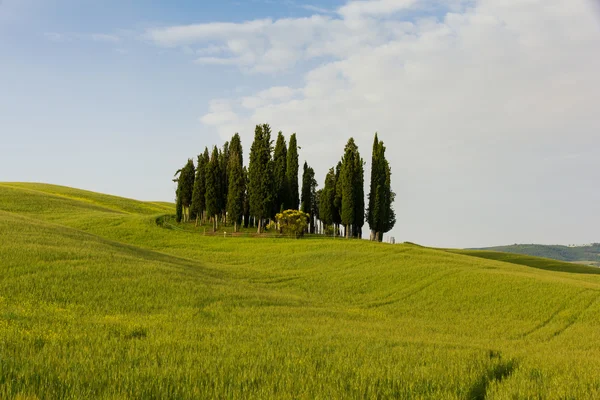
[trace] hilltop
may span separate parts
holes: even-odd
[[[51,185],[0,183],[0,398],[322,398],[437,398],[449,399],[520,398],[600,398],[600,358],[598,321],[600,285],[597,269],[518,255],[496,260],[492,253],[431,249],[409,244],[391,245],[359,240],[331,239],[291,239],[203,236],[198,229],[166,229],[156,223],[160,216],[176,212],[171,204],[144,202]]]

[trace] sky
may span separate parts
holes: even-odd
[[[59,184],[144,200],[174,201],[173,173],[207,146],[221,145],[238,131],[246,151],[250,148],[255,124],[269,123],[274,131],[298,135],[301,163],[308,161],[322,187],[326,172],[340,160],[347,139],[354,136],[366,164],[365,177],[369,176],[372,141],[375,131],[384,142],[391,167],[397,223],[390,235],[397,240],[443,247],[477,247],[517,243],[582,244],[600,241],[600,6],[596,0],[318,0],[186,1],[99,0],[0,0],[0,181],[27,181]]]

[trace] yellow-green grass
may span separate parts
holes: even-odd
[[[196,229],[172,230],[156,225],[157,217],[174,211],[169,204],[145,203],[50,185],[0,184],[0,398],[236,398],[434,398],[438,399],[571,398],[600,398],[600,276],[576,270],[552,271],[523,265],[410,245],[390,245],[354,240],[205,237]]]

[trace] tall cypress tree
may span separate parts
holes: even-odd
[[[176,191],[177,199],[177,203],[181,205],[181,218],[178,210],[178,222],[180,222],[182,218],[184,222],[188,222],[190,215],[190,208],[192,200],[195,176],[195,168],[192,160],[188,158],[188,161],[184,167],[176,172],[175,176],[180,175],[174,181],[178,183],[178,186]]]
[[[364,161],[360,156],[360,154],[357,147],[355,156],[354,179],[354,213],[353,236],[356,238],[362,238],[362,228],[364,224],[365,218],[364,182]]]
[[[356,182],[355,174],[357,173],[356,168],[356,159],[357,147],[353,138],[350,138],[346,146],[342,162],[342,167],[340,175],[341,185],[341,220],[345,227],[346,238],[350,238],[351,230],[354,224],[356,215],[355,204],[356,199],[354,186]]]
[[[392,205],[395,200],[396,195],[391,189],[391,169],[387,160],[385,160],[385,174],[386,176],[383,193],[383,207],[382,205],[383,211],[382,221],[379,238],[378,238],[380,242],[383,241],[383,237],[384,233],[388,232],[394,227],[396,222],[396,218],[394,210]]]
[[[315,223],[315,211],[317,211],[316,200],[316,189],[317,183],[315,179],[314,169],[308,166],[307,162],[305,162],[303,168],[301,199],[301,210],[310,215],[309,219],[310,223],[310,233],[314,233]]]
[[[290,209],[298,209],[300,200],[299,197],[299,183],[298,185],[299,175],[298,148],[295,132],[290,138],[287,154],[287,162],[286,171],[288,187],[287,194],[288,204],[283,208]]]
[[[243,172],[245,188],[243,206],[244,228],[248,228],[249,227],[250,219],[250,202],[248,193],[249,181],[248,175],[248,171],[246,167],[244,167]]]
[[[202,219],[205,208],[205,194],[206,190],[205,179],[206,172],[205,174],[206,165],[209,159],[208,149],[206,147],[204,153],[198,155],[197,163],[196,176],[192,195],[191,218],[197,220]]]
[[[326,226],[330,226],[334,224],[335,200],[335,192],[336,194],[335,182],[336,176],[334,168],[331,168],[327,174],[325,180],[324,186],[319,197],[319,217]]]
[[[339,161],[335,169],[335,190],[333,208],[333,222],[336,228],[339,232],[339,227],[342,222],[341,216],[342,202],[342,182],[341,177],[342,163],[343,162]]]
[[[249,185],[248,190],[249,198],[250,212],[258,221],[258,233],[262,233],[263,220],[269,216],[272,210],[272,181],[271,138],[270,140],[271,131],[269,125],[266,124],[262,125],[257,125],[255,131],[255,137],[250,152],[250,158],[248,171]]]
[[[221,210],[220,201],[220,178],[221,180],[219,165],[219,152],[216,146],[213,149],[210,159],[206,167],[206,190],[205,194],[206,210],[208,214],[213,222],[213,232],[216,232],[218,220],[218,215]]]
[[[278,135],[274,151],[273,160],[273,180],[274,190],[273,215],[279,212],[283,211],[288,202],[287,195],[288,188],[286,170],[287,172],[287,146],[281,130]]]
[[[380,199],[377,197],[380,190],[382,176],[385,179],[381,170],[380,153],[380,149],[377,132],[375,134],[372,153],[370,188],[367,214],[367,219],[371,232],[371,240],[376,240],[377,233],[379,229],[378,222],[380,219]]]
[[[244,171],[237,153],[231,153],[229,163],[229,182],[227,202],[227,210],[229,219],[234,223],[234,232],[238,232],[238,224],[240,223],[243,212],[244,203],[245,183]]]
[[[230,151],[229,150],[229,142],[225,142],[222,149],[219,154],[219,161],[220,183],[220,197],[219,202],[222,222],[226,224],[226,212],[227,204],[228,186],[229,178],[228,167]]]
[[[395,199],[395,194],[391,189],[391,171],[388,162],[385,157],[385,147],[383,142],[378,140],[376,133],[373,147],[371,185],[369,196],[369,203],[368,216],[372,240],[382,241],[384,233],[392,229],[396,221],[395,214],[392,205]]]

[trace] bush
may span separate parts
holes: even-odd
[[[297,238],[303,235],[308,226],[309,214],[303,212],[298,210],[287,210],[276,215],[276,219],[283,233]]]

